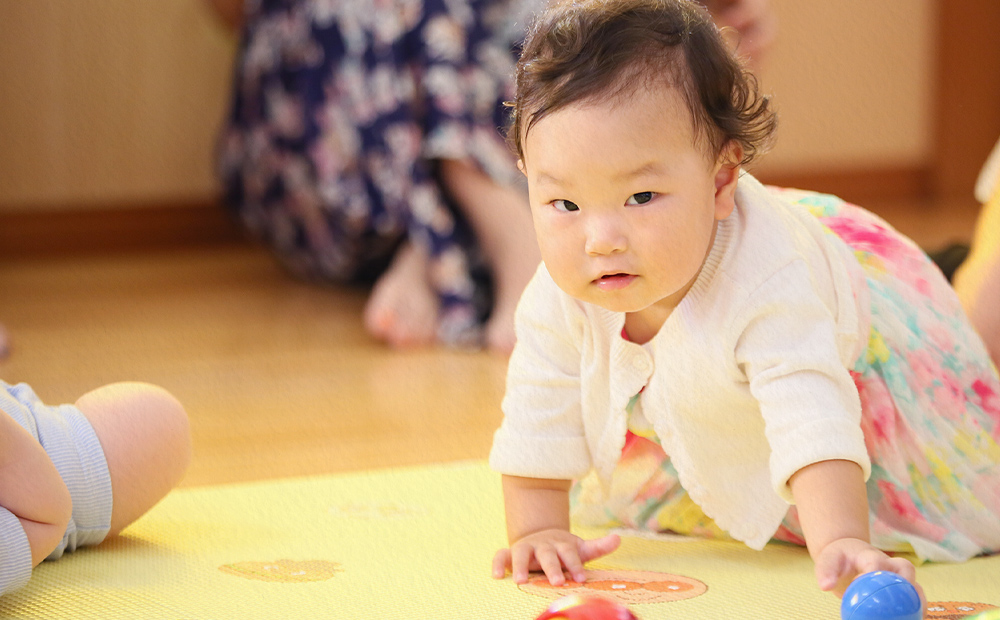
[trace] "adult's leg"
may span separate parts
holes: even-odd
[[[440,299],[438,338],[446,343],[467,344],[476,340],[493,349],[507,354],[514,345],[513,314],[521,293],[540,261],[524,190],[512,185],[520,176],[497,128],[506,122],[506,109],[501,103],[512,95],[509,77],[513,62],[499,33],[503,26],[497,18],[505,4],[494,0],[423,0],[421,20],[405,38],[408,66],[415,64],[422,69],[414,75],[418,85],[413,126],[420,131],[419,159],[413,162],[408,208],[410,241],[425,246],[429,258],[425,277]],[[442,31],[463,33],[451,46],[439,45]],[[489,272],[493,295],[483,291],[485,270]]]
[[[429,344],[437,338],[440,301],[430,282],[428,248],[405,240],[410,200],[433,182],[429,170],[412,170],[421,159],[420,130],[416,126],[411,60],[400,45],[400,39],[424,12],[420,1],[405,11],[396,2],[367,8],[352,3],[335,3],[324,19],[317,19],[305,3],[266,1],[248,15],[253,27],[245,30],[230,122],[222,144],[221,166],[227,189],[227,199],[250,229],[269,242],[291,272],[311,278],[340,282],[378,278],[363,313],[364,327],[376,338],[398,348]],[[251,54],[253,49],[272,49],[274,54]],[[375,12],[359,22],[359,11]]]
[[[485,344],[494,351],[508,354],[514,345],[514,312],[521,294],[541,261],[525,191],[513,186],[505,186],[497,183],[471,163],[463,160],[442,160],[440,170],[443,181],[472,228],[493,271],[494,283],[494,304],[485,332]]]
[[[166,390],[149,384],[128,382],[108,385],[87,393],[77,401],[76,405],[92,425],[104,452],[110,474],[113,501],[110,534],[116,534],[147,511],[180,481],[191,459],[191,443],[188,418],[183,406]]]

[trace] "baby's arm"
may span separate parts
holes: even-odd
[[[33,566],[37,565],[50,554],[63,537],[71,517],[72,503],[69,492],[56,468],[40,443],[8,414],[0,410],[0,505],[18,518],[25,532],[30,546]]]
[[[830,460],[812,464],[796,472],[789,481],[810,555],[814,559],[816,576],[822,591],[832,591],[840,596],[855,577],[864,573],[880,570],[895,572],[915,585],[915,570],[913,564],[903,558],[891,558],[869,543],[869,517],[865,482],[862,468],[852,461]]]
[[[551,585],[565,584],[564,565],[576,582],[586,581],[582,564],[615,551],[621,541],[617,535],[610,535],[594,540],[584,540],[569,531],[569,491],[571,482],[567,480],[540,479],[503,475],[503,483],[508,539],[511,546],[497,552],[493,561],[493,578],[503,578],[507,569],[511,570],[515,583],[526,583],[529,570],[543,570]]]

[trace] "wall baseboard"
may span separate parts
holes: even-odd
[[[0,211],[0,259],[171,249],[234,242],[245,238],[239,226],[218,202],[207,199],[193,202],[122,205],[114,208],[88,209]]]
[[[235,242],[246,238],[239,225],[217,201],[207,200],[175,204],[139,204],[100,209],[0,211],[0,259],[169,249]],[[870,202],[910,202],[919,209],[931,195],[932,183],[929,168],[893,168],[793,173],[760,173],[759,178],[764,183],[830,193],[863,206]]]
[[[779,172],[762,172],[756,176],[764,183],[784,187],[808,190],[832,194],[850,202],[864,206],[869,202],[912,202],[915,206],[923,204],[933,197],[934,181],[930,167],[920,166],[904,167],[831,170],[833,171],[787,173]]]

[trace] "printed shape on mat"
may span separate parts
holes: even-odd
[[[625,604],[637,604],[671,602],[693,598],[705,593],[708,586],[699,580],[672,574],[648,571],[620,570],[586,570],[586,582],[580,583],[570,580],[562,586],[552,586],[544,575],[533,576],[527,583],[518,587],[525,592],[551,599],[557,599],[571,594],[584,595],[601,595]]]
[[[284,583],[301,583],[323,581],[330,579],[340,572],[339,564],[323,560],[312,560],[300,561],[285,559],[281,559],[273,561],[245,561],[220,566],[219,570],[227,574],[253,580]]]
[[[927,602],[926,614],[926,618],[940,620],[959,620],[970,617],[984,611],[998,609],[998,607],[990,604],[970,602],[955,602],[951,601],[941,602]]]

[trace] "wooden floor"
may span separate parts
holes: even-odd
[[[162,253],[12,262],[0,266],[0,288],[3,292],[2,319],[12,336],[13,354],[0,367],[0,378],[8,382],[28,381],[46,402],[71,402],[92,387],[122,379],[148,381],[166,387],[184,403],[191,417],[195,456],[185,486],[485,457],[498,422],[506,360],[489,354],[437,350],[409,353],[392,352],[370,340],[359,322],[365,292],[296,283],[279,270],[266,252],[239,244],[227,247]]]
[[[488,353],[451,351],[393,352],[370,340],[359,322],[365,291],[298,283],[279,270],[267,252],[241,243],[217,247],[144,253],[10,260],[0,263],[0,318],[13,337],[13,355],[0,365],[0,378],[8,382],[29,382],[48,403],[72,401],[92,387],[119,380],[143,380],[167,387],[186,405],[192,422],[196,457],[183,484],[188,486],[486,457],[500,414],[506,360]],[[880,205],[874,210],[929,249],[969,237],[976,211],[972,202],[911,209],[912,205]]]

